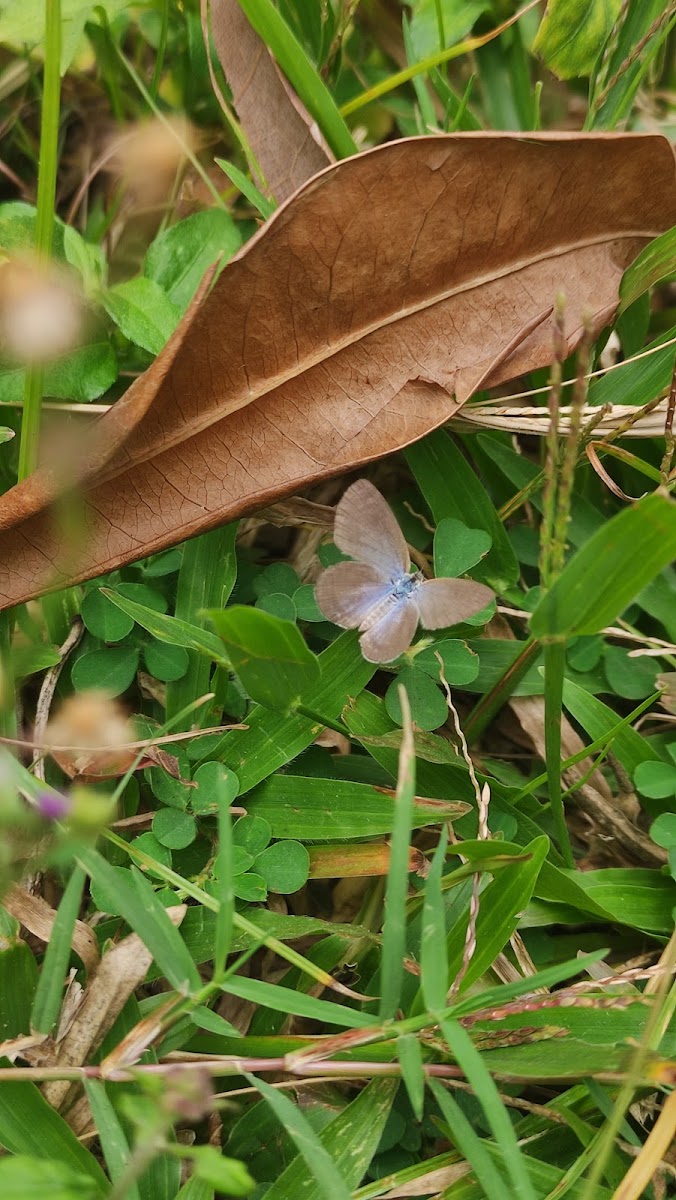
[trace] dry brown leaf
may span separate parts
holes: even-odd
[[[58,1045],[51,1065],[65,1067],[84,1065],[91,1054],[101,1043],[130,996],[143,981],[152,962],[152,956],[138,935],[132,933],[105,954],[96,973],[88,984],[77,1013],[65,1036]],[[69,1080],[53,1080],[43,1084],[43,1093],[51,1105],[58,1109],[63,1106],[67,1096],[73,1086]],[[187,910],[185,904],[166,909],[174,925],[180,925]]]
[[[270,503],[320,479],[344,472],[408,445],[451,417],[479,385],[490,386],[550,361],[552,336],[547,314],[558,291],[565,291],[568,349],[578,344],[585,313],[598,330],[616,310],[621,273],[647,241],[676,222],[673,152],[666,139],[654,135],[466,134],[405,139],[344,161],[318,174],[278,211],[221,274],[206,300],[197,300],[156,362],[98,424],[87,446],[81,547],[60,536],[49,504],[65,481],[43,470],[5,494],[0,505],[0,605],[17,604],[49,588],[98,575]]]
[[[249,23],[237,0],[212,0],[209,6],[214,43],[242,125],[263,174],[257,181],[262,190],[280,202],[286,200],[295,190],[332,161],[327,149],[323,146],[316,125],[313,132],[311,119],[278,70],[265,44]]]
[[[56,913],[45,900],[26,891],[17,884],[12,884],[3,896],[2,903],[9,913],[36,937],[47,944],[50,940]],[[71,945],[85,967],[89,977],[99,964],[98,942],[91,928],[80,920],[76,920],[73,930]]]

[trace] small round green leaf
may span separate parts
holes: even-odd
[[[71,675],[73,686],[78,692],[92,689],[103,689],[113,697],[120,695],[129,687],[134,679],[139,664],[139,654],[137,649],[129,645],[100,649],[83,654],[74,664]]]
[[[212,814],[218,811],[219,803],[219,797],[223,797],[223,802],[231,805],[237,797],[239,790],[239,781],[235,773],[221,763],[213,761],[204,764],[195,771],[193,782],[197,784],[197,788],[191,789],[190,798],[190,806],[193,812],[202,815]]]
[[[234,844],[245,849],[254,857],[260,854],[269,844],[272,834],[271,826],[265,819],[257,816],[249,815],[239,818],[233,827],[232,835]]]
[[[436,652],[441,656],[445,678],[450,686],[461,687],[474,681],[479,673],[479,657],[464,641],[456,639],[444,639],[435,645],[427,648],[414,656],[415,667],[423,670],[435,680],[439,680],[440,665],[436,656]]]
[[[290,598],[300,586],[300,578],[294,569],[287,563],[280,562],[272,564],[259,573],[253,581],[253,591],[258,599],[274,594],[283,594]]]
[[[256,1187],[255,1182],[242,1162],[225,1156],[214,1147],[208,1146],[191,1147],[189,1156],[193,1165],[193,1176],[206,1184],[210,1188],[231,1196],[246,1196]]]
[[[655,761],[646,761],[637,766],[634,776],[634,781],[637,788],[644,796],[655,799],[664,799],[676,794],[676,767],[669,764]]]
[[[676,847],[676,813],[663,813],[652,824],[650,830],[650,835],[653,841],[658,845],[668,850]]]
[[[146,831],[133,840],[132,845],[135,849],[142,851],[164,867],[171,867],[172,863],[171,849],[162,845],[151,831]],[[142,864],[138,864],[139,868],[151,876],[159,877],[153,869]]]
[[[171,682],[180,679],[186,674],[189,664],[189,658],[187,650],[180,646],[173,645],[155,640],[151,640],[144,646],[143,655],[147,670],[154,678],[164,682]]]
[[[445,699],[440,689],[425,671],[414,666],[402,670],[389,686],[385,698],[386,709],[392,720],[401,726],[402,716],[398,690],[399,685],[404,685],[409,699],[412,720],[419,729],[429,731],[436,729],[446,722],[448,711]]]
[[[309,872],[309,855],[307,849],[299,842],[284,840],[269,846],[255,859],[255,871],[261,875],[270,891],[283,894],[293,893],[303,886],[307,880]]]
[[[81,616],[87,630],[94,636],[105,642],[118,642],[124,639],[131,631],[134,625],[133,619],[117,607],[97,588],[89,590],[83,600],[81,608]]]
[[[245,874],[254,864],[254,856],[241,846],[234,845],[232,849],[232,873],[235,877]]]
[[[144,584],[131,582],[125,582],[117,585],[116,590],[124,597],[136,603],[141,604],[163,614],[167,611],[167,601],[159,591]]]
[[[283,593],[280,592],[276,593],[266,593],[257,600],[255,607],[283,620],[291,621],[295,621],[297,617],[297,613],[293,598]]]
[[[254,872],[248,872],[237,876],[233,880],[233,890],[236,897],[241,900],[252,903],[262,903],[267,897],[267,887],[263,877]]]
[[[489,553],[492,545],[491,535],[483,529],[471,529],[458,520],[450,517],[440,520],[436,530],[434,540],[434,553],[435,575],[457,578],[467,572]]]
[[[184,749],[179,746],[171,746],[168,751],[176,758],[181,778],[178,779],[170,775],[160,767],[154,767],[147,769],[146,776],[154,795],[161,803],[177,809],[185,809],[192,800],[196,789],[189,788],[182,780],[190,780],[190,765]]]
[[[313,584],[302,585],[294,594],[293,598],[298,618],[305,621],[315,623],[324,622],[325,618],[319,609],[316,602],[315,595],[315,590]]]
[[[628,699],[642,699],[655,691],[658,665],[654,659],[647,657],[631,658],[628,651],[618,646],[607,646],[604,658],[605,675],[613,693]]]
[[[98,879],[92,879],[90,887],[90,892],[92,900],[97,910],[112,916],[119,916],[117,891],[112,891]],[[113,866],[112,870],[127,887],[131,879],[131,873],[129,869],[121,866]]]
[[[180,809],[165,807],[155,813],[152,824],[152,832],[160,844],[170,849],[180,850],[191,844],[197,835],[197,826],[194,817]]]

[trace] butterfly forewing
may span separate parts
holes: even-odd
[[[469,580],[445,578],[438,578],[424,581],[416,591],[415,598],[421,622],[425,628],[432,630],[458,624],[485,608],[494,597],[493,592],[487,587],[479,583]]]
[[[328,619],[344,628],[358,628],[368,618],[370,613],[381,605],[391,590],[390,581],[381,571],[369,564],[359,562],[341,562],[330,567],[321,574],[316,586],[316,598],[319,609]]]
[[[367,479],[360,479],[348,488],[337,505],[334,530],[334,540],[337,547],[344,553],[362,562],[367,563],[382,571],[392,580],[408,573],[409,557],[405,539],[388,504],[374,486]]]
[[[416,602],[409,598],[391,602],[385,613],[360,637],[360,645],[363,656],[368,662],[381,663],[391,662],[405,652],[411,644],[418,624],[418,614]]]

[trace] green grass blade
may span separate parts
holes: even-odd
[[[105,1084],[97,1080],[84,1080],[84,1087],[105,1160],[113,1184],[123,1175],[130,1157],[130,1148],[125,1134],[115,1109],[108,1096]],[[126,1200],[140,1200],[139,1190],[135,1182],[130,1181],[127,1185],[125,1194]]]
[[[575,865],[566,823],[562,795],[561,772],[561,727],[563,686],[566,661],[566,642],[545,643],[544,652],[545,684],[545,754],[550,805],[558,842],[566,866],[572,869]]]
[[[227,603],[235,583],[237,571],[235,544],[237,523],[232,523],[207,533],[186,543],[179,575],[175,612],[175,619],[204,626],[206,619],[201,616],[202,611],[211,607],[221,608]],[[189,648],[189,667],[185,675],[177,681],[168,683],[166,690],[166,718],[171,719],[192,701],[209,691],[211,667],[209,662],[199,650]],[[198,716],[198,723],[207,724],[209,713],[206,705]],[[221,659],[225,656],[221,648]]]
[[[383,943],[379,978],[381,996],[379,1010],[381,1021],[395,1017],[399,1001],[403,979],[406,942],[406,902],[408,886],[409,852],[415,784],[415,755],[409,702],[405,687],[399,686],[399,693],[403,723],[403,737],[400,751],[390,863],[387,880],[384,910]]]
[[[651,580],[676,557],[676,503],[658,494],[652,494],[617,514],[585,543],[568,562],[559,576],[535,609],[531,619],[533,636],[543,639],[556,639],[595,633],[612,623]]]
[[[438,1080],[430,1079],[428,1085],[441,1111],[442,1116],[449,1129],[454,1143],[470,1165],[486,1197],[507,1196],[506,1183],[495,1166],[482,1140],[477,1134],[455,1099]]]
[[[421,969],[421,985],[423,1000],[426,1007],[438,1011],[445,1006],[448,987],[448,960],[445,910],[441,885],[449,834],[444,827],[435,852],[425,885],[422,925],[420,965]]]
[[[357,153],[357,148],[347,127],[330,93],[299,43],[279,12],[269,0],[239,0],[240,5],[250,23],[268,47],[307,110],[316,121],[330,147],[338,159],[348,157]]]
[[[277,1117],[282,1126],[290,1136],[313,1178],[320,1194],[326,1200],[350,1200],[352,1190],[347,1185],[333,1158],[298,1107],[283,1092],[245,1072],[246,1078],[261,1094]]]
[[[475,1096],[482,1106],[487,1121],[504,1156],[505,1166],[511,1180],[515,1195],[521,1200],[537,1200],[522,1156],[510,1116],[499,1095],[498,1090],[469,1035],[460,1024],[442,1019],[441,1026],[444,1036],[455,1059],[471,1085]]]
[[[223,778],[218,784],[218,847],[214,872],[216,885],[215,896],[219,903],[219,908],[216,919],[213,977],[216,981],[222,976],[232,940],[233,928],[234,899],[232,861],[233,857],[232,826],[228,794]]]
[[[38,1032],[48,1034],[54,1030],[60,1013],[63,995],[64,983],[71,952],[71,941],[74,927],[80,908],[85,880],[85,871],[75,866],[61,899],[46,952],[32,1007],[31,1025]]]

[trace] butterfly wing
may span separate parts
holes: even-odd
[[[334,540],[337,547],[344,553],[361,562],[370,564],[386,574],[391,579],[399,578],[408,572],[410,560],[404,536],[392,512],[384,498],[368,480],[360,479],[348,488],[337,505],[334,530]]]
[[[359,628],[375,608],[383,602],[391,590],[391,582],[381,571],[367,563],[341,562],[326,569],[319,578],[316,587],[316,601],[323,615],[343,628]]]
[[[389,604],[386,611],[360,638],[360,645],[363,656],[367,661],[375,663],[388,663],[399,657],[410,646],[418,624],[418,612],[416,603],[412,599],[402,598]]]
[[[485,608],[494,598],[494,593],[485,585],[469,580],[445,578],[437,578],[424,581],[416,591],[415,598],[421,622],[425,628],[431,630],[458,624]]]

